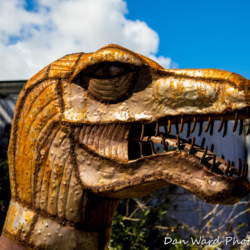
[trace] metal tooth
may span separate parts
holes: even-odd
[[[248,164],[246,163],[245,162],[242,176],[244,179],[248,178]]]
[[[170,134],[171,130],[171,121],[169,117],[168,122],[168,128],[167,133]]]
[[[222,132],[221,131],[223,127],[224,120],[224,116],[222,116],[221,119],[220,125],[218,131],[218,132]]]
[[[188,153],[188,154],[192,154],[190,153],[192,152],[195,141],[195,137],[193,135],[192,140],[189,152]]]
[[[140,151],[140,157],[144,157],[143,150],[143,146],[141,141],[139,141]]]
[[[208,147],[206,146],[203,154],[201,159],[199,163],[201,164],[204,160],[207,153]]]
[[[140,140],[142,140],[144,136],[145,128],[145,124],[143,122],[142,127]]]
[[[241,176],[242,166],[242,161],[239,157],[239,167],[237,175],[239,178]]]
[[[225,171],[224,176],[226,176],[228,174],[230,166],[230,160],[228,160],[227,167]]]
[[[163,147],[163,152],[166,152],[165,145],[165,139],[163,135],[161,133]]]
[[[190,122],[188,121],[187,125],[188,127],[187,132],[187,136],[185,137],[189,137],[190,135]]]
[[[206,128],[205,129],[205,133],[207,133],[209,129],[211,121],[211,116],[209,116]]]
[[[229,173],[229,176],[233,176],[234,174],[233,169],[231,169]],[[231,167],[232,165],[234,168],[235,164],[233,160],[231,163]],[[232,170],[232,171],[231,172],[231,170]]]
[[[245,172],[245,165],[244,163],[243,168],[241,173],[241,177],[244,178]]]
[[[181,122],[180,126],[179,133],[182,133],[183,130],[184,120],[183,116],[181,116]]]
[[[176,130],[176,134],[179,134],[178,122],[177,124],[176,122],[175,126]]]
[[[154,145],[151,138],[150,137],[149,141],[151,149],[152,155],[155,155]]]
[[[190,133],[193,133],[195,129],[196,125],[196,116],[194,116],[193,121],[193,125],[191,130]]]
[[[201,145],[201,149],[203,149],[205,144],[206,139],[207,138],[203,137]]]
[[[160,122],[156,121],[156,128],[155,135],[157,138],[159,131],[159,123]]]
[[[198,123],[200,123],[200,125],[198,137],[201,136],[202,132],[203,125],[203,121],[202,120]]]
[[[211,121],[210,132],[211,137],[213,135],[214,121]]]
[[[227,125],[228,121],[224,121],[224,128],[223,137],[225,137],[227,133]]]
[[[214,150],[214,144],[211,144],[211,148],[210,151],[213,152]]]
[[[248,163],[245,163],[246,171],[246,173],[245,178],[248,179],[248,172],[249,170]]]
[[[176,134],[177,144],[177,151],[181,150],[180,149],[180,138],[178,134]]]
[[[241,118],[240,123],[239,135],[241,135],[243,131],[243,120]]]
[[[237,128],[238,120],[238,112],[236,112],[235,116],[235,120],[233,130],[233,132],[235,132]]]
[[[250,133],[250,125],[249,125],[246,135],[249,135]]]
[[[216,155],[213,155],[213,161],[211,166],[209,170],[210,173],[215,165],[216,157]]]

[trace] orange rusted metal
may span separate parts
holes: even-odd
[[[191,144],[178,136],[173,138],[169,135],[171,124],[181,124],[180,131],[186,123],[193,122],[192,133],[197,122],[221,120],[220,131],[223,123],[232,120],[238,121],[249,117],[250,81],[237,74],[221,70],[211,69],[186,69],[166,70],[150,59],[119,46],[110,44],[93,53],[79,53],[65,56],[46,67],[26,83],[17,100],[8,152],[12,197],[3,232],[6,237],[19,244],[19,248],[34,249],[84,249],[95,250],[107,249],[111,231],[111,223],[120,198],[141,197],[168,183],[179,185],[193,193],[206,202],[224,204],[234,204],[249,193],[250,185],[247,179],[247,164],[242,173],[222,159],[205,149],[195,145],[195,137]],[[163,144],[165,150],[161,153],[154,152],[154,143]],[[168,124],[166,133],[160,133],[159,126]]]

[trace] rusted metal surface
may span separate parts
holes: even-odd
[[[95,250],[107,249],[111,231],[111,223],[120,198],[141,197],[168,183],[181,186],[193,193],[206,202],[224,204],[234,204],[249,193],[250,185],[247,179],[248,166],[239,161],[239,170],[208,150],[195,144],[195,136],[191,142],[181,139],[179,134],[188,123],[188,134],[193,133],[197,123],[200,123],[200,135],[202,131],[202,122],[208,121],[205,131],[212,134],[214,120],[221,120],[219,131],[223,129],[226,136],[228,120],[235,120],[234,131],[240,119],[240,133],[242,133],[242,120],[249,118],[250,81],[234,73],[213,69],[204,69],[166,70],[152,60],[116,45],[108,45],[93,53],[79,53],[65,56],[46,67],[26,83],[18,98],[13,124],[8,152],[12,198],[3,232],[14,243],[6,243],[6,237],[0,242],[6,249],[6,244],[16,244],[16,249],[61,249],[80,249]],[[176,124],[176,137],[169,136],[171,124]],[[163,144],[163,152],[155,152],[155,144]],[[161,133],[159,127],[165,125],[166,133]]]

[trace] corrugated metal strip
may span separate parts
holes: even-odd
[[[28,81],[26,80],[15,80],[11,81],[0,81],[0,95],[2,96],[6,96],[12,94],[19,94],[19,93],[23,87],[23,85]]]

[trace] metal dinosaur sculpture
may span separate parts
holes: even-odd
[[[220,132],[223,126],[226,134],[227,120],[235,120],[234,132],[239,120],[240,132],[242,132],[242,120],[249,118],[250,96],[250,81],[235,73],[213,69],[164,69],[158,64],[150,59],[117,45],[110,44],[93,53],[79,53],[68,55],[48,65],[26,83],[19,95],[16,106],[8,152],[11,189],[12,196],[0,243],[1,249],[53,249],[64,250],[73,249],[96,250],[107,249],[111,232],[111,223],[120,198],[141,197],[168,183],[181,186],[193,193],[206,202],[224,204],[234,204],[250,192],[250,184],[247,179],[248,171],[247,164],[237,169],[211,152],[196,145],[194,138],[190,143],[180,138],[178,134],[174,137],[170,135],[171,124],[179,124],[179,133],[183,130],[184,123],[193,124],[189,132],[193,132],[197,122],[207,121],[206,132],[215,120],[221,120]],[[163,153],[154,153],[154,143],[163,144]],[[159,133],[159,125],[166,125],[166,133]],[[176,150],[169,151],[170,146]]]

